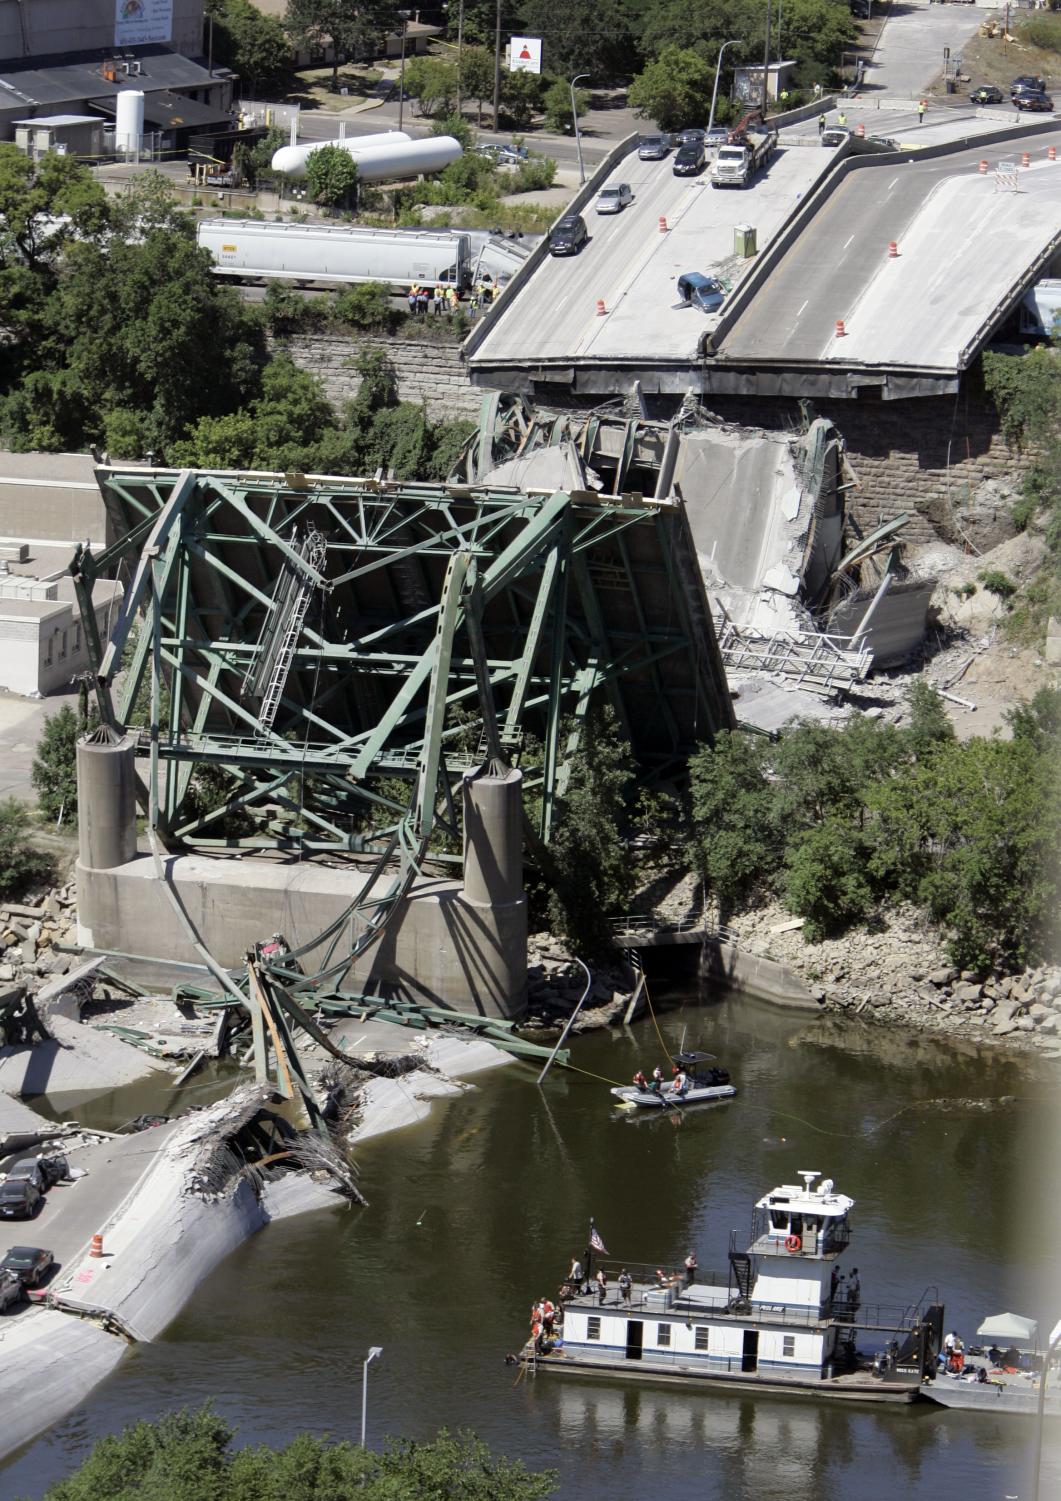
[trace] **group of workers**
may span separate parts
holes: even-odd
[[[662,1069],[658,1066],[654,1069],[650,1080],[642,1070],[638,1070],[633,1077],[633,1084],[640,1090],[659,1095],[662,1094],[665,1081]],[[676,1065],[672,1069],[671,1093],[680,1096],[685,1095],[690,1087],[690,1078],[683,1069]]]
[[[963,1376],[967,1373],[965,1344],[957,1333],[952,1330],[944,1337],[943,1348],[938,1357],[938,1363],[943,1370],[953,1375]],[[1030,1362],[1014,1345],[1003,1351],[997,1344],[993,1344],[987,1351],[975,1350],[971,1353],[985,1355],[993,1369],[1011,1374],[1019,1370],[1028,1368]],[[981,1366],[976,1372],[978,1380],[986,1379],[986,1373]]]
[[[426,317],[430,310],[437,316],[456,313],[461,308],[461,294],[456,286],[439,283],[433,285],[413,283],[406,294],[409,312],[414,317]],[[470,289],[469,310],[473,319],[481,307],[488,307],[499,290],[489,275],[485,275]]]

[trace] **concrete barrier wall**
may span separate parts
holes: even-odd
[[[741,949],[734,942],[708,938],[703,944],[701,962],[701,976],[758,998],[792,1009],[816,1011],[821,1008],[796,973],[781,963]]]

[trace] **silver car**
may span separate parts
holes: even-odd
[[[626,183],[621,183],[617,185],[603,188],[596,199],[595,207],[597,214],[618,213],[632,202],[633,196],[630,185]]]

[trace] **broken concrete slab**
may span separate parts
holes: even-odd
[[[114,1037],[53,1012],[48,1021],[51,1040],[0,1048],[0,1090],[10,1095],[30,1096],[70,1092],[89,1094],[104,1093],[121,1085],[156,1076],[168,1082],[170,1075],[159,1069],[147,1055]]]

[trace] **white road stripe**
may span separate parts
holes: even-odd
[[[897,177],[888,185],[888,192],[892,189],[901,178]]]
[[[846,242],[842,248],[845,249],[847,248],[855,237],[855,233],[853,233]]]
[[[797,319],[799,318],[808,304],[809,300],[807,298],[801,306],[796,315]]]

